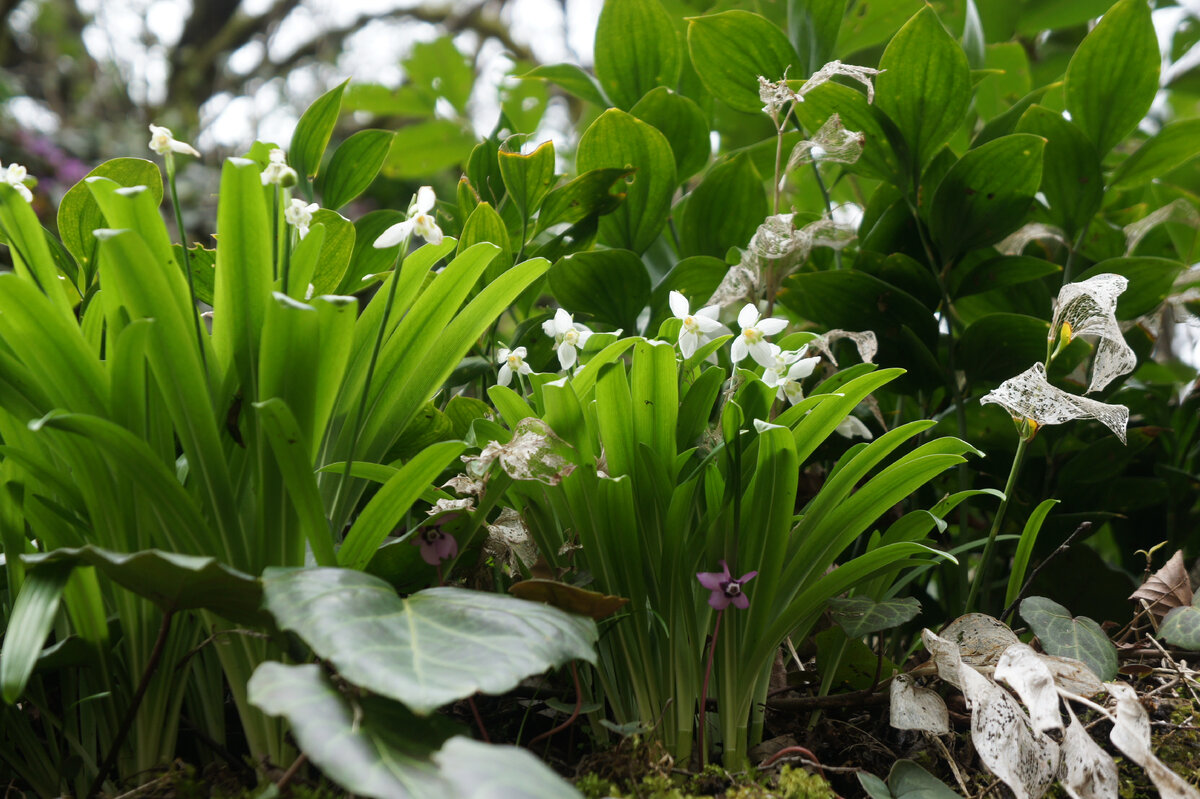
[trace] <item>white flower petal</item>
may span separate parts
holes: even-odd
[[[873,435],[868,427],[861,420],[851,414],[845,418],[834,430],[839,434],[848,438],[862,437],[869,440],[873,438]]]
[[[782,331],[786,328],[788,323],[786,320],[772,317],[760,320],[755,326],[763,335],[767,336],[774,335]]]
[[[739,336],[733,340],[731,351],[731,362],[737,363],[745,359],[748,354],[748,349],[744,337]]]
[[[575,363],[577,359],[577,352],[574,346],[569,344],[564,343],[559,345],[557,349],[559,362],[563,370],[569,370]]]
[[[749,353],[758,364],[771,369],[775,364],[775,359],[767,342],[757,341],[748,345],[748,349]]]
[[[737,320],[739,327],[744,330],[755,326],[760,317],[760,312],[755,304],[751,303],[744,306],[739,313]]]
[[[408,237],[413,224],[411,220],[407,220],[396,224],[388,228],[374,241],[373,246],[376,249],[384,249],[399,245],[402,242]]]
[[[793,380],[800,380],[811,375],[820,360],[818,356],[800,360],[792,365],[788,372],[788,379]]]
[[[555,330],[555,335],[560,335],[573,327],[573,317],[563,308],[558,308],[554,316]]]
[[[421,186],[417,194],[416,207],[419,213],[426,214],[435,207],[436,201],[435,191],[429,186]]]
[[[498,372],[498,385],[503,386],[508,386],[512,379],[513,374],[511,369],[506,362],[500,368]]]
[[[678,291],[672,290],[669,294],[668,300],[670,309],[674,316],[681,319],[689,315],[690,309],[688,300]]]
[[[691,357],[697,349],[700,343],[700,336],[696,333],[685,330],[681,330],[678,341],[681,355],[686,359]]]

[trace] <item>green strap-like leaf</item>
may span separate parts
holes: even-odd
[[[59,564],[29,571],[13,606],[0,652],[0,690],[6,703],[13,704],[23,693],[54,620],[73,565]]]
[[[348,83],[349,78],[317,99],[304,113],[297,124],[289,147],[288,160],[300,177],[302,187],[307,188],[308,182],[318,174],[322,158],[340,113],[343,93]],[[221,197],[226,194],[222,188]]]
[[[321,196],[325,208],[336,211],[362,193],[373,182],[384,162],[391,146],[393,132],[382,130],[364,130],[351,135],[336,149],[321,183]]]

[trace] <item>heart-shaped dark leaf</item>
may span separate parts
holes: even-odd
[[[915,618],[920,611],[920,603],[915,599],[910,597],[881,601],[876,601],[866,596],[830,599],[829,605],[833,620],[845,630],[848,636],[855,638],[896,627]]]
[[[1072,617],[1067,609],[1045,597],[1028,597],[1020,603],[1020,614],[1038,637],[1045,651],[1052,655],[1070,657],[1082,661],[1103,681],[1113,680],[1117,673],[1117,653],[1115,647],[1097,623],[1088,617]]]
[[[500,595],[444,587],[426,590],[401,599],[385,581],[354,570],[325,568],[292,570],[272,568],[264,573],[265,604],[281,626],[299,634],[319,656],[333,663],[344,678],[357,685],[403,703],[421,715],[447,703],[480,692],[501,693],[514,687],[522,678],[577,658],[594,662],[597,628],[591,619],[565,613],[555,608]]]
[[[1166,616],[1159,630],[1160,638],[1170,644],[1192,651],[1200,652],[1200,607],[1194,604],[1189,606],[1183,606],[1172,609]]]

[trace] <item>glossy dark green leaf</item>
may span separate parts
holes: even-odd
[[[915,618],[920,612],[920,604],[916,599],[909,597],[880,601],[876,601],[866,596],[854,596],[843,598],[834,598],[829,601],[830,614],[834,622],[843,628],[849,637],[856,638],[900,626]]]
[[[564,63],[539,66],[523,74],[520,78],[530,80],[537,79],[553,83],[579,98],[605,108],[610,104],[604,97],[594,79],[577,65]]]
[[[826,63],[833,60],[838,37],[846,7],[846,0],[788,0],[788,36],[800,55],[801,60],[798,66],[807,75],[814,73]]]
[[[1047,654],[1074,658],[1083,662],[1103,681],[1112,680],[1117,676],[1117,652],[1115,647],[1097,623],[1088,617],[1073,617],[1067,609],[1047,598],[1034,596],[1024,599],[1019,606],[1020,614],[1037,636]]]
[[[696,310],[703,306],[719,286],[729,268],[728,264],[718,258],[707,256],[697,256],[680,260],[663,279],[654,286],[651,302],[651,316],[648,331],[652,332],[656,330],[663,319],[669,315],[669,293],[673,290],[681,292],[689,301],[691,309]]]
[[[581,136],[577,153],[577,169],[581,173],[603,168],[636,169],[636,173],[628,180],[625,202],[613,212],[601,218],[599,239],[610,246],[629,249],[639,253],[645,251],[658,236],[667,218],[676,183],[674,157],[667,139],[656,128],[618,109],[609,109],[595,120]]]
[[[28,571],[9,616],[0,657],[0,690],[6,703],[12,704],[21,696],[29,680],[58,611],[62,595],[72,570],[71,566],[59,564]]]
[[[574,253],[560,260],[549,272],[550,285],[558,301],[572,313],[583,313],[612,326],[631,333],[635,330],[637,316],[649,302],[651,288],[650,277],[640,257],[629,250],[614,249]]]
[[[984,120],[991,120],[1010,108],[1029,92],[1032,86],[1028,53],[1019,42],[1002,42],[986,46],[985,63],[987,67],[997,69],[1002,72],[983,81],[975,88],[975,109]]]
[[[918,173],[949,139],[963,121],[971,95],[971,80],[967,58],[960,45],[946,30],[931,7],[925,6],[896,33],[884,52],[879,65],[884,72],[875,78],[877,105],[895,124],[910,149],[913,173]]]
[[[450,120],[434,119],[402,127],[395,134],[387,157],[382,168],[383,173],[388,177],[396,179],[413,178],[424,178],[451,167],[457,167],[466,161],[476,143],[476,135],[464,129],[462,125]]]
[[[995,243],[1021,226],[1041,182],[1044,140],[1029,134],[1013,134],[989,142],[965,154],[942,179],[934,195],[929,216],[930,232],[943,260],[948,261],[973,248]]]
[[[655,127],[667,138],[675,158],[677,180],[682,181],[701,170],[709,160],[711,153],[711,144],[708,124],[702,111],[694,101],[665,87],[656,87],[643,96],[630,111],[632,115]]]
[[[608,0],[602,7],[597,25],[595,43],[595,73],[606,94],[619,109],[628,110],[648,92],[658,86],[674,87],[678,81],[682,64],[682,47],[672,19],[658,0]]]
[[[833,113],[837,113],[846,129],[863,133],[865,139],[863,152],[857,163],[846,166],[847,171],[885,180],[896,180],[896,176],[903,174],[903,168],[889,141],[880,112],[867,102],[865,94],[850,87],[831,82],[820,86],[805,95],[805,102],[796,106],[795,113],[810,134],[815,134]]]
[[[844,60],[847,56],[885,43],[911,16],[919,11],[925,4],[924,0],[884,0],[874,2],[856,3],[850,14],[843,21],[839,35],[836,51],[837,57]]]
[[[335,292],[339,294],[352,294],[362,289],[362,279],[367,276],[376,274],[390,270],[393,266],[396,256],[392,249],[375,249],[372,243],[388,228],[404,220],[404,213],[386,208],[366,213],[354,223],[355,234],[350,262]]]
[[[1017,32],[1031,37],[1042,31],[1059,29],[1083,24],[1105,13],[1113,4],[1115,0],[1028,0],[1022,3],[1016,28]]]
[[[1200,652],[1200,606],[1193,605],[1173,608],[1165,617],[1159,629],[1159,637],[1169,644],[1191,651]]]
[[[1132,320],[1149,313],[1162,304],[1170,292],[1175,279],[1185,267],[1182,263],[1168,259],[1138,256],[1107,259],[1092,266],[1074,278],[1074,282],[1085,280],[1097,274],[1109,273],[1118,274],[1128,278],[1129,284],[1125,292],[1119,296],[1116,317],[1121,320]]]
[[[1045,359],[1049,323],[1045,320],[1013,313],[995,313],[983,317],[968,326],[957,342],[956,361],[971,380],[1002,381],[1022,372],[1034,363]]]
[[[86,183],[87,178],[97,176],[109,178],[124,187],[143,185],[148,187],[153,196],[155,205],[160,204],[163,196],[162,177],[157,166],[150,161],[138,158],[118,158],[106,162],[91,170],[85,178],[74,185],[62,198],[57,212],[57,226],[62,243],[89,277],[95,273],[95,252],[98,242],[91,232],[105,226],[104,218]]]
[[[779,297],[785,306],[794,310],[803,318],[830,328],[874,331],[879,338],[880,350],[879,362],[888,365],[900,363],[907,366],[913,363],[912,355],[906,355],[902,329],[907,327],[928,347],[936,340],[936,322],[932,313],[920,302],[902,290],[867,274],[856,271],[844,270],[795,274],[785,282],[786,291]]]
[[[310,180],[318,174],[323,156],[340,113],[342,96],[349,80],[347,79],[317,99],[303,114],[297,124],[289,148],[288,159],[291,166],[296,170],[302,181]]]
[[[1074,240],[1080,230],[1085,229],[1095,213],[1099,210],[1104,194],[1104,183],[1096,150],[1082,130],[1073,122],[1040,105],[1034,105],[1025,112],[1017,126],[1016,132],[1036,135],[1046,139],[1043,164],[1041,189],[1049,205],[1049,217],[1066,232],[1068,240]]]
[[[537,234],[560,223],[575,224],[589,217],[608,213],[615,209],[625,198],[626,183],[621,180],[635,174],[634,170],[623,168],[601,168],[584,172],[574,179],[548,193],[542,203],[537,222]]]
[[[352,135],[336,149],[321,183],[321,196],[325,209],[336,210],[357,197],[370,186],[379,172],[390,149],[393,132],[381,130],[363,130]]]
[[[78,548],[60,548],[47,553],[24,556],[25,562],[40,569],[43,564],[64,564],[71,567],[93,566],[106,577],[130,591],[150,600],[164,610],[177,611],[201,609],[208,610],[237,623],[260,627],[270,622],[262,610],[262,587],[258,579],[231,568],[212,557],[201,557],[160,551],[154,549],[131,553],[119,553],[89,545]]]
[[[702,181],[687,198],[678,226],[681,250],[684,256],[705,255],[721,257],[732,247],[745,247],[756,230],[768,214],[770,208],[764,183],[748,156],[744,153],[709,169]]]
[[[761,115],[763,104],[759,97],[759,76],[773,82],[783,79],[787,71],[796,72],[801,62],[784,33],[773,23],[761,15],[746,11],[735,10],[690,19],[687,36],[692,63],[705,88],[714,96],[738,111]],[[802,77],[794,74],[788,77]]]
[[[498,153],[499,170],[507,192],[523,216],[527,218],[535,213],[546,195],[551,189],[555,181],[555,154],[553,141],[546,141],[540,145],[531,153],[524,155],[519,152],[513,152],[502,146]]]
[[[447,587],[424,590],[401,600],[386,582],[356,570],[323,568],[294,570],[271,568],[264,573],[265,605],[283,628],[294,631],[322,658],[331,662],[345,679],[360,687],[401,702],[419,714],[428,714],[442,705],[478,692],[504,693],[525,677],[576,658],[595,662],[596,623],[549,607],[500,595]]]
[[[1029,256],[999,256],[978,263],[968,269],[959,267],[951,271],[949,278],[949,292],[953,298],[963,297],[1038,279],[1060,272],[1062,267],[1049,261]]]
[[[1066,106],[1074,122],[1090,137],[1101,158],[1137,126],[1150,107],[1158,88],[1161,56],[1149,6],[1144,0],[1120,0],[1108,10],[1076,50],[1067,69],[1065,80]]]
[[[1116,169],[1110,181],[1111,188],[1132,188],[1162,176],[1200,156],[1200,119],[1186,119],[1170,123],[1143,144]]]

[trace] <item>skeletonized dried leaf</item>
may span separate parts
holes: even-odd
[[[1009,627],[993,617],[979,613],[968,613],[954,620],[941,631],[940,636],[958,647],[963,663],[975,666],[992,666],[996,664],[1005,650],[1019,640]]]
[[[1034,730],[1039,734],[1054,730],[1061,732],[1063,728],[1060,707],[1060,701],[1055,685],[1053,674],[1039,654],[1026,644],[1018,643],[1010,646],[1004,651],[995,669],[994,678],[1007,684],[1015,690],[1027,708]]]
[[[1179,549],[1167,563],[1148,578],[1144,584],[1131,594],[1129,598],[1134,600],[1141,599],[1147,602],[1151,613],[1161,619],[1173,608],[1192,605],[1193,593],[1188,572],[1184,564],[1183,551]]]
[[[828,161],[849,164],[855,163],[862,154],[865,138],[861,132],[845,129],[838,114],[834,112],[811,140],[803,140],[797,143],[789,157],[785,171],[789,172],[801,165],[819,161]]]
[[[854,342],[862,361],[871,362],[877,352],[878,347],[876,335],[871,331],[856,332],[839,329],[833,329],[819,336],[811,341],[810,345],[819,350],[836,367],[838,364],[832,352],[832,343],[842,339],[849,339]]]
[[[482,478],[494,462],[498,461],[506,474],[517,480],[534,480],[549,485],[557,485],[573,471],[575,466],[569,456],[572,451],[571,447],[556,435],[550,427],[540,419],[529,417],[518,423],[509,442],[504,444],[494,441],[488,443],[478,456],[463,456],[462,460],[467,463],[467,473],[476,478]]]
[[[930,689],[916,685],[912,678],[907,675],[901,674],[893,678],[890,690],[890,725],[898,729],[926,731],[936,735],[948,734],[950,730],[948,710],[940,695]]]
[[[1053,240],[1065,245],[1067,243],[1063,232],[1060,228],[1042,223],[1030,223],[1023,226],[997,244],[996,248],[1000,253],[1011,256],[1020,255],[1030,242],[1036,240]]]
[[[1094,696],[1103,690],[1103,684],[1089,666],[1082,661],[1074,658],[1039,653],[1039,656],[1051,671],[1056,685],[1063,690],[1079,696],[1090,697]]]
[[[1200,792],[1164,764],[1152,751],[1149,718],[1134,689],[1122,683],[1107,683],[1105,687],[1117,703],[1116,721],[1110,734],[1110,740],[1124,754],[1144,769],[1158,790],[1162,799],[1200,799]]]
[[[538,555],[537,547],[519,514],[511,508],[504,508],[493,523],[487,524],[488,536],[484,544],[484,552],[498,562],[506,563],[515,575],[523,564],[527,569],[536,562]]]
[[[705,305],[715,305],[723,308],[730,305],[747,301],[756,296],[761,279],[761,265],[757,254],[748,249],[744,251],[740,263],[729,268],[721,282]]]
[[[972,709],[971,731],[972,741],[982,762],[1010,788],[1018,799],[1038,799],[1053,782],[1059,766],[1059,746],[1047,736],[1035,736],[1025,712],[1011,695],[971,667],[963,665],[962,673],[964,694]]]
[[[1096,419],[1108,427],[1125,443],[1129,412],[1126,406],[1108,404],[1070,394],[1048,383],[1043,363],[1038,362],[1023,373],[1006,381],[981,399],[981,404],[999,404],[1016,420],[1031,419],[1039,425],[1058,424],[1075,419]]]
[[[1132,254],[1136,247],[1149,231],[1158,225],[1167,222],[1174,222],[1200,228],[1200,214],[1193,205],[1184,198],[1180,197],[1167,205],[1160,208],[1138,221],[1125,226],[1123,230],[1126,238],[1126,254]]]
[[[1102,389],[1115,378],[1133,370],[1137,364],[1136,354],[1126,342],[1115,316],[1118,298],[1128,287],[1128,279],[1119,275],[1106,273],[1075,283],[1068,283],[1062,287],[1055,301],[1051,326],[1051,337],[1065,335],[1068,340],[1081,335],[1095,337],[1097,341],[1088,393]]]
[[[1113,758],[1094,742],[1087,732],[1085,727],[1075,716],[1068,703],[1067,707],[1070,720],[1061,745],[1061,759],[1058,777],[1068,794],[1075,799],[1115,799],[1118,795],[1118,776],[1117,767]]]

